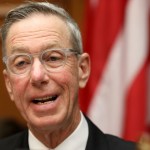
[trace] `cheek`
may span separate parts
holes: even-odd
[[[78,94],[77,94],[79,87],[79,83],[78,70],[77,63],[71,63],[71,62],[67,64],[66,65],[61,72],[57,73],[51,74],[51,77],[50,78],[62,89],[64,94],[62,94],[66,97],[63,99],[67,99],[65,100],[68,104],[68,101],[76,101],[74,100],[78,98],[76,98]]]
[[[59,78],[60,80],[60,85],[63,85],[63,87],[66,93],[70,100],[74,102],[77,101],[79,86],[78,71],[79,70],[67,70],[66,72],[65,70]]]
[[[23,99],[25,94],[27,82],[26,79],[20,78],[15,78],[17,77],[11,79],[11,81],[12,89],[14,97],[14,101],[17,103],[20,103],[21,101],[21,99]]]
[[[26,110],[28,106],[28,105],[25,100],[26,90],[27,81],[26,79],[18,78],[14,78],[10,81],[13,81],[11,82],[13,90],[14,102],[17,108],[20,112],[22,116],[26,119]]]
[[[77,69],[73,69],[73,67],[71,68],[69,68],[65,70],[61,73],[58,74],[57,78],[60,83],[60,85],[65,85],[70,89],[74,88],[79,87],[79,84],[78,71]]]
[[[68,118],[72,113],[72,112],[76,110],[77,107],[78,109],[78,92],[79,88],[78,81],[78,77],[75,71],[73,74],[73,72],[71,73],[68,71],[64,71],[64,72],[58,75],[57,77],[57,81],[54,82],[56,82],[60,85],[57,86],[60,86],[63,91],[63,102],[61,106],[61,108],[65,113],[66,111]],[[55,78],[56,80],[56,75]]]

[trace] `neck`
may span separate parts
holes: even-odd
[[[62,126],[56,129],[50,130],[52,131],[46,131],[48,130],[44,131],[42,130],[29,127],[31,131],[37,139],[41,141],[43,144],[49,148],[54,148],[56,147],[68,137],[75,130],[80,122],[81,118],[81,116],[80,111],[77,111],[77,112],[73,114],[70,120],[68,119],[66,123]]]

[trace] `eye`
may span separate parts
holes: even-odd
[[[60,62],[64,60],[64,55],[61,53],[54,51],[49,51],[45,53],[43,57],[43,60],[48,63],[53,63]]]
[[[56,62],[54,61],[59,61],[61,58],[57,56],[49,56],[46,61],[49,61],[54,62],[52,61]]]
[[[22,69],[28,67],[31,63],[30,58],[27,56],[18,56],[14,58],[13,58],[11,62],[12,64],[11,63],[12,67],[14,67],[18,69]]]
[[[43,54],[42,59],[44,63],[48,69],[56,68],[63,65],[63,64],[65,60],[65,56],[63,52],[54,50],[49,50],[51,51],[47,51]]]
[[[24,61],[20,61],[16,63],[15,66],[17,67],[21,67],[26,65],[29,64],[28,62]]]

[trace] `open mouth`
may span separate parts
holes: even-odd
[[[50,96],[41,98],[37,98],[31,101],[35,104],[43,104],[51,102],[54,102],[57,98],[59,96],[55,95],[54,96]]]

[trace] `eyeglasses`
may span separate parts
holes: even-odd
[[[33,61],[33,57],[38,56],[40,61],[46,69],[47,70],[50,72],[59,72],[61,67],[62,68],[65,65],[67,58],[70,54],[74,54],[79,55],[80,53],[72,49],[49,49],[51,50],[47,50],[40,52],[42,53],[27,54],[29,53],[23,53],[11,54],[13,55],[3,57],[3,61],[6,65],[7,69],[12,73],[16,75],[22,75],[30,72],[32,67]]]

